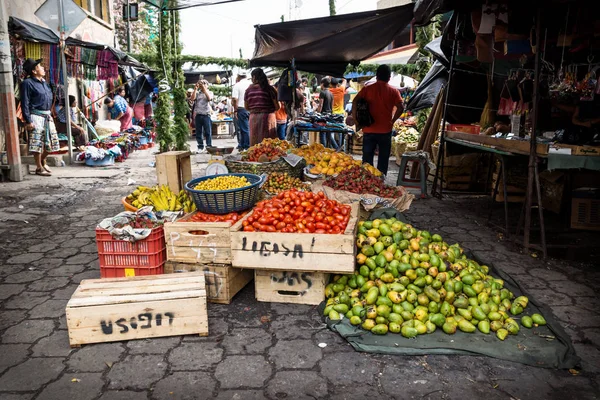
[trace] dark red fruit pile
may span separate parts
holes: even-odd
[[[334,177],[328,177],[324,183],[325,186],[328,186],[336,190],[343,190],[358,194],[371,194],[387,198],[397,198],[402,196],[403,192],[401,187],[397,187],[385,185],[381,178],[375,176],[365,169],[358,166],[343,171]]]
[[[257,203],[252,215],[242,222],[244,231],[261,231],[266,232],[340,234],[344,232],[349,221],[351,212],[351,207],[326,198],[323,192],[316,193],[308,192],[301,192],[295,189],[291,189],[280,193],[274,198]]]

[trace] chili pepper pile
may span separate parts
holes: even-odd
[[[301,192],[295,189],[282,192],[272,199],[258,202],[252,215],[242,223],[244,231],[261,231],[266,232],[340,234],[344,232],[349,221],[351,212],[351,207],[326,198],[324,193]]]
[[[385,185],[381,178],[375,176],[365,169],[361,167],[355,167],[341,172],[335,177],[328,177],[324,183],[325,186],[328,186],[336,190],[343,190],[358,194],[368,193],[386,198],[394,198],[401,197],[403,193],[401,188]]]
[[[210,214],[197,211],[192,214],[192,215],[178,221],[176,222],[230,222],[234,223],[241,219],[248,211],[238,212],[233,212],[226,214]]]

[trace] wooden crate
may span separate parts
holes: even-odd
[[[571,218],[571,229],[589,230],[600,231],[600,199],[596,198],[586,198],[572,197]]]
[[[255,293],[257,301],[315,305],[321,304],[325,297],[325,288],[329,280],[329,274],[313,272],[291,271],[265,271],[255,270]]]
[[[180,220],[170,223],[165,223],[164,227],[167,252],[167,260],[189,263],[212,264],[231,264],[231,249],[230,230],[232,226],[232,222],[193,222],[188,220],[194,214],[192,213],[185,216]]]
[[[223,304],[230,304],[232,298],[254,278],[254,271],[250,269],[241,269],[232,267],[228,265],[218,265],[214,264],[210,265],[202,264],[179,263],[167,261],[163,270],[165,274],[192,272],[203,271],[205,276],[207,298],[209,302]]]
[[[171,336],[189,334],[208,335],[208,321],[204,273],[194,273],[187,275],[162,275],[127,278],[118,278],[83,280],[67,304],[66,315],[71,348],[83,344],[119,341],[155,337]]]
[[[177,194],[184,188],[184,185],[192,179],[190,152],[188,151],[171,151],[156,155],[156,167],[158,183],[160,185],[168,185],[173,192]]]
[[[353,273],[354,269],[356,252],[355,239],[358,221],[358,203],[352,205],[351,217],[346,230],[343,234],[325,234],[246,232],[242,231],[242,222],[253,213],[247,215],[233,226],[231,234],[232,262],[233,267],[250,268],[260,270],[280,270],[284,268],[291,271],[326,272],[339,273]]]

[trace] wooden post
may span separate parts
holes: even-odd
[[[192,179],[190,151],[171,151],[156,155],[156,167],[158,183],[160,185],[168,185],[173,192],[177,193],[185,188],[185,184]]]
[[[6,145],[9,168],[9,179],[12,181],[23,181],[23,176],[21,162],[18,127],[17,123],[11,60],[8,30],[8,18],[6,2],[0,0],[0,116],[0,131],[4,132],[6,140]]]

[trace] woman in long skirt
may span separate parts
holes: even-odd
[[[244,99],[245,107],[250,113],[249,123],[250,137],[250,146],[260,143],[265,138],[277,138],[277,125],[275,113],[279,108],[279,103],[277,100],[277,93],[275,89],[269,85],[268,79],[261,68],[256,68],[251,74],[253,84],[249,86],[245,93]]]

